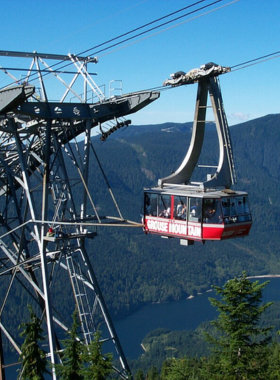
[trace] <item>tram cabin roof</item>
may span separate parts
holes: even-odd
[[[169,185],[162,188],[160,187],[144,188],[144,192],[155,193],[165,195],[173,195],[193,197],[204,198],[224,198],[232,196],[247,196],[249,193],[242,191],[235,191],[231,189],[201,189],[197,187],[185,185]]]

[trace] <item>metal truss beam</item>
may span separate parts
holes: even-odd
[[[160,93],[153,91],[136,92],[107,99],[92,79],[87,69],[87,63],[97,62],[96,58],[79,56],[0,51],[0,58],[28,58],[32,61],[24,82],[0,66],[0,70],[12,78],[13,84],[0,92],[0,289],[2,300],[0,311],[0,329],[10,344],[20,353],[20,339],[13,319],[9,318],[9,305],[13,300],[13,295],[18,294],[18,303],[14,305],[14,312],[26,319],[26,306],[28,298],[47,333],[47,356],[53,365],[60,360],[61,344],[61,331],[69,329],[69,316],[77,308],[82,330],[80,338],[86,345],[90,344],[98,327],[102,325],[102,341],[107,352],[113,351],[116,363],[114,367],[117,376],[123,379],[130,379],[130,370],[110,316],[93,268],[92,259],[94,245],[91,241],[96,237],[98,228],[108,225],[139,227],[138,223],[129,223],[124,220],[107,181],[108,193],[113,199],[116,209],[116,217],[99,216],[94,198],[94,190],[90,188],[90,154],[97,163],[101,175],[105,175],[91,143],[90,135],[93,128],[98,127],[103,140],[121,126],[127,126],[131,123],[124,117],[138,111],[158,98]],[[76,69],[76,73],[69,85],[44,59],[65,61]],[[51,102],[45,79],[47,73],[56,79],[66,88],[60,102]],[[88,102],[88,88],[99,98],[97,102]],[[83,92],[77,91],[73,85],[82,77]],[[35,73],[40,85],[39,89],[31,84]],[[76,137],[85,133],[84,143],[77,144]],[[61,292],[64,298],[69,297],[67,309],[61,302]],[[0,374],[4,378],[3,359],[2,355]],[[54,368],[51,377],[56,378]],[[75,99],[69,100],[70,92]],[[106,122],[111,126],[106,129]]]

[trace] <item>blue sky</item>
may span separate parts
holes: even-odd
[[[164,80],[172,73],[179,70],[188,71],[210,61],[226,66],[233,66],[280,50],[279,31],[280,0],[242,0],[236,1],[224,0],[214,5],[145,35],[113,48],[97,54],[95,49],[85,54],[98,55],[98,65],[92,65],[89,70],[97,73],[93,80],[99,85],[105,84],[107,92],[109,82],[114,79],[122,80],[124,93],[148,89],[161,86]],[[11,1],[2,0],[1,6],[2,14],[0,27],[1,35],[1,50],[63,54],[73,53],[79,54],[101,43],[184,7],[193,4],[195,0],[86,0],[75,1],[71,0],[26,1],[18,0]],[[220,77],[225,109],[227,114],[229,126],[268,114],[280,112],[280,57],[240,70],[236,70]],[[160,99],[131,117],[133,124],[154,124],[168,122],[185,122],[193,120],[197,85],[190,85],[162,92]],[[28,67],[30,63],[23,59],[11,59],[0,57],[0,66]],[[4,86],[11,80],[0,73],[0,87]],[[62,94],[57,95],[55,86],[52,86],[53,96],[59,99]],[[208,0],[199,4],[196,8],[207,5],[214,1]],[[187,10],[174,16],[175,17],[187,12]]]

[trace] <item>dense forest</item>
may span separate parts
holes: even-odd
[[[190,379],[194,380],[223,379],[280,379],[280,344],[276,337],[279,330],[279,316],[276,325],[272,325],[271,315],[275,316],[275,311],[268,313],[274,302],[263,302],[263,291],[269,281],[262,283],[247,278],[245,270],[241,275],[227,281],[222,287],[214,286],[215,293],[214,297],[209,298],[210,304],[218,310],[217,318],[209,323],[204,323],[195,331],[191,332],[183,331],[173,332],[163,329],[159,329],[147,335],[142,344],[145,352],[139,359],[130,363],[131,373],[135,380],[183,380]],[[72,326],[66,334],[67,338],[62,343],[64,350],[61,363],[55,364],[54,368],[59,379],[102,380],[115,378],[113,369],[114,363],[112,353],[103,353],[103,342],[99,329],[95,332],[93,341],[86,347],[82,342],[82,332],[76,309],[73,314]],[[22,331],[21,336],[25,338],[21,348],[20,362],[22,379],[43,379],[45,374],[50,372],[51,368],[46,359],[44,351],[40,347],[39,342],[44,340],[40,320],[29,305],[30,321],[21,324]]]
[[[198,243],[191,247],[182,247],[176,239],[167,240],[151,235],[145,236],[141,230],[101,230],[92,247],[95,268],[111,312],[116,317],[121,317],[147,303],[169,301],[183,298],[208,289],[214,284],[221,284],[246,269],[249,275],[280,274],[278,256],[279,252],[278,233],[280,204],[278,197],[278,190],[280,177],[278,148],[280,137],[280,115],[269,115],[262,118],[231,127],[231,133],[237,179],[236,189],[248,191],[253,215],[253,226],[249,237],[225,242],[212,242],[202,245]],[[100,143],[97,137],[92,140],[94,144],[125,218],[139,221],[143,200],[142,189],[156,184],[158,178],[162,178],[178,167],[187,151],[191,133],[191,123],[181,125],[169,123],[157,126],[133,126],[124,131],[119,131],[104,143]],[[152,364],[159,368],[167,356],[166,347],[176,347],[181,355],[207,355],[208,349],[203,338],[204,326],[200,326],[196,331],[174,332],[153,332],[145,338],[143,344],[152,341],[147,351],[139,359],[142,366],[147,370]],[[208,162],[213,159],[209,152],[209,146],[214,152],[217,146],[216,135],[211,125],[207,134],[202,160]],[[280,304],[276,302],[265,319],[278,329]],[[133,368],[138,368],[139,362],[131,364]],[[107,248],[104,250],[104,240]]]
[[[145,235],[141,229],[99,229],[98,236],[91,244],[90,248],[93,264],[111,312],[116,316],[121,316],[146,303],[169,301],[173,299],[179,299],[209,288],[212,284],[219,284],[246,269],[249,275],[280,273],[278,233],[280,204],[278,194],[280,176],[278,148],[280,137],[280,115],[270,115],[259,119],[230,127],[238,182],[236,189],[248,191],[253,215],[253,226],[249,237],[225,242],[212,242],[202,245],[198,243],[191,247],[182,247],[176,239],[166,240],[157,236]],[[160,126],[131,126],[127,130],[118,132],[102,144],[97,137],[93,138],[93,143],[124,217],[139,222],[143,200],[142,188],[156,185],[158,178],[162,178],[178,167],[185,155],[189,144],[191,123],[181,125],[168,123]],[[95,201],[102,212],[108,209],[98,171],[93,170],[91,178],[92,191],[96,196]],[[217,144],[216,135],[211,126],[206,139],[202,160],[207,159],[208,147]],[[107,214],[114,211],[110,209]]]

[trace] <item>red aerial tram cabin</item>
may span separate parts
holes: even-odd
[[[170,85],[174,87],[187,84],[198,83],[195,114],[190,145],[187,153],[180,167],[169,176],[158,180],[158,186],[144,190],[144,205],[143,226],[146,233],[158,234],[166,238],[175,237],[180,238],[180,244],[189,245],[197,241],[204,242],[210,240],[214,241],[247,236],[250,231],[252,221],[247,192],[230,190],[231,186],[236,184],[236,179],[230,135],[226,117],[224,110],[218,75],[229,72],[231,68],[219,66],[213,63],[209,63],[187,73],[180,72],[171,75],[172,79],[165,81],[163,85]],[[218,140],[219,158],[216,166],[198,164],[202,149],[205,133],[206,115],[207,108],[211,108],[214,119]],[[191,176],[196,168],[207,168],[208,173],[205,182],[191,182]],[[208,95],[211,101],[211,106],[207,106]]]
[[[164,237],[176,237],[181,239],[181,244],[189,245],[191,241],[223,240],[231,238],[248,236],[252,224],[252,220],[247,193],[239,191],[235,192],[231,190],[212,190],[200,192],[183,187],[174,188],[152,188],[144,190],[144,228],[146,233],[158,234]]]

